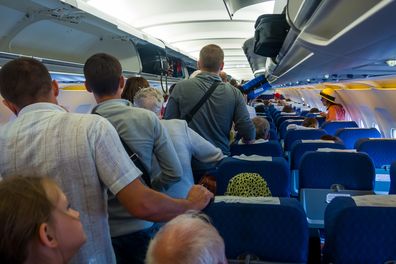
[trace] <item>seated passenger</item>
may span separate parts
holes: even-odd
[[[216,229],[211,225],[209,220],[206,215],[193,212],[189,212],[175,218],[169,222],[161,229],[150,243],[146,258],[146,264],[226,264],[227,260],[225,254],[225,249],[224,242]]]
[[[320,137],[321,140],[325,140],[334,141],[336,143],[344,144],[342,140],[343,139],[341,139],[338,137],[331,135],[327,134]]]
[[[254,144],[256,144],[268,142],[269,136],[270,125],[266,118],[260,117],[256,117],[252,119],[252,121],[255,127],[256,133],[256,139],[254,142]],[[242,139],[238,141],[238,144],[245,144]]]
[[[315,118],[310,117],[306,117],[302,123],[302,126],[305,127],[314,128],[318,128],[318,124],[319,126],[317,119]]]
[[[293,130],[291,129],[298,130],[311,129],[315,129],[319,127],[318,122],[316,118],[308,117],[306,117],[301,124],[302,125],[293,124],[289,124],[286,128],[286,130]]]
[[[123,90],[121,96],[121,98],[129,100],[132,104],[134,102],[133,99],[135,95],[140,89],[149,87],[150,86],[148,81],[145,78],[141,77],[129,77],[126,82]]]
[[[308,113],[312,114],[319,113],[320,113],[320,110],[317,108],[311,108]]]
[[[295,111],[293,109],[291,105],[286,104],[282,109],[281,114],[282,115],[295,115]]]
[[[345,120],[345,111],[342,105],[337,103],[336,102],[336,94],[334,89],[330,88],[325,88],[320,92],[321,100],[323,104],[327,109],[327,113],[321,113],[322,116],[326,117],[326,122],[330,121],[341,120]]]
[[[260,174],[256,173],[239,173],[231,178],[227,186],[227,189],[224,195],[231,196],[254,197],[271,197],[272,195],[270,190],[266,181]]]
[[[173,198],[183,198],[187,196],[188,191],[194,183],[194,180],[191,165],[191,161],[192,157],[202,162],[209,163],[217,162],[223,159],[224,156],[221,150],[213,145],[187,126],[186,120],[172,119],[169,120],[161,120],[161,124],[166,128],[169,134],[179,158],[183,169],[183,173],[180,181],[172,185],[164,192]],[[160,116],[160,112],[163,102],[163,98],[160,92],[154,88],[144,88],[135,95],[135,106],[149,110]]]
[[[20,264],[27,263],[68,263],[78,250],[86,241],[86,237],[80,220],[80,216],[79,212],[71,208],[69,203],[65,195],[56,183],[51,179],[43,177],[19,177],[12,176],[0,182],[0,263]]]

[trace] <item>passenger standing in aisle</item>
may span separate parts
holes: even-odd
[[[87,241],[69,263],[83,263],[112,264],[116,263],[109,232],[106,190],[110,191],[133,216],[152,221],[167,221],[179,214],[191,209],[202,210],[208,203],[213,194],[201,186],[193,186],[186,200],[174,199],[145,187],[139,177],[141,173],[134,165],[123,148],[116,130],[107,120],[96,115],[86,115],[69,113],[59,106],[56,99],[59,89],[56,81],[52,81],[49,72],[41,62],[31,58],[19,58],[4,65],[0,70],[0,93],[4,99],[4,103],[18,118],[0,127],[0,174],[4,179],[13,175],[29,176],[48,175],[58,183],[68,197],[70,202],[80,214],[80,218],[87,236]]]
[[[206,46],[201,49],[198,63],[198,67],[202,72],[194,78],[178,82],[175,87],[173,92],[170,97],[165,112],[164,119],[185,119],[186,116],[204,95],[215,81],[220,83],[208,99],[195,114],[189,124],[191,128],[203,137],[222,150],[224,154],[230,155],[229,142],[229,136],[233,121],[235,124],[235,129],[247,143],[255,139],[255,128],[249,117],[242,95],[236,88],[227,83],[222,83],[219,74],[224,65],[224,55],[223,51],[219,46],[211,44]]]
[[[124,85],[124,81],[120,62],[113,56],[101,53],[91,56],[84,65],[85,84],[88,91],[93,93],[98,104],[92,111],[106,118],[116,129],[119,135],[132,151],[138,154],[151,179],[151,185],[156,190],[164,192],[172,185],[181,179],[183,172],[179,159],[168,134],[155,114],[149,111],[131,106],[131,102],[121,98]],[[109,221],[112,240],[118,263],[143,263],[147,246],[155,231],[153,223],[134,218],[123,207],[114,196],[109,195]]]
[[[191,165],[192,156],[203,163],[215,163],[225,158],[220,149],[215,147],[209,142],[203,138],[197,133],[188,127],[186,121],[175,119],[170,120],[161,120],[162,125],[166,128],[169,134],[180,160],[183,170],[183,175],[180,182],[176,183],[169,188],[165,193],[172,197],[177,198],[185,197],[191,187],[194,183],[193,175]],[[160,116],[160,112],[163,102],[162,94],[154,88],[145,88],[136,93],[134,100],[136,106],[149,110]]]
[[[345,120],[345,111],[342,105],[337,103],[336,102],[336,94],[334,89],[330,88],[325,88],[320,92],[321,100],[323,104],[327,109],[327,113],[321,113],[322,116],[326,117],[326,122],[330,121],[341,120]]]

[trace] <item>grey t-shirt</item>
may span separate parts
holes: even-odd
[[[255,139],[255,127],[251,121],[241,93],[234,87],[227,83],[220,83],[208,99],[195,114],[189,126],[191,128],[207,140],[222,150],[224,154],[230,155],[229,144],[229,135],[233,121],[235,124],[235,129],[241,136],[247,140],[251,140]],[[191,79],[182,81],[177,83],[168,102],[165,113],[165,119],[183,119],[206,93],[214,81],[221,81],[220,77],[213,73],[203,72]]]
[[[152,187],[157,190],[164,191],[171,185],[179,181],[183,173],[181,165],[171,140],[167,132],[163,127],[155,114],[147,110],[133,107],[129,101],[122,99],[110,99],[99,104],[92,110],[106,118],[116,129],[118,133],[131,150],[137,153],[152,179]],[[111,193],[109,196],[109,220],[111,236],[115,237],[135,232],[150,227],[153,223],[131,217],[129,213],[118,201]]]

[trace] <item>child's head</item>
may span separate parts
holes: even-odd
[[[53,259],[57,262],[64,263],[68,262],[81,246],[85,242],[86,238],[79,217],[79,213],[71,208],[65,195],[55,182],[48,178],[34,177],[24,177],[19,176],[8,178],[0,182],[0,263],[24,263],[30,258],[35,258],[40,263],[39,259],[43,257]]]
[[[256,139],[268,139],[269,137],[270,124],[269,123],[265,118],[261,117],[254,117],[252,120],[253,123],[256,129]]]
[[[318,122],[316,118],[308,117],[306,117],[302,123],[302,126],[306,127],[317,128],[318,128]]]

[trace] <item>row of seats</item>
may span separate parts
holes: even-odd
[[[281,157],[267,157],[263,160],[243,160],[231,157],[224,160],[219,166],[215,173],[217,180],[217,194],[222,195],[225,193],[230,179],[236,175],[242,173],[258,173],[266,181],[273,196],[282,197],[289,197],[292,190],[292,194],[297,195],[299,189],[306,188],[330,189],[332,185],[336,184],[341,185],[346,189],[351,190],[374,190],[375,175],[375,168],[373,163],[369,156],[365,153],[351,152],[346,152],[342,151],[306,151],[302,156],[299,162],[298,171],[293,170],[293,179],[291,176],[289,165],[285,159]]]
[[[299,202],[292,198],[258,198],[220,197],[216,196],[215,201],[205,211],[209,216],[225,242],[227,259],[236,259],[249,255],[253,260],[255,256],[266,263],[307,263],[310,255],[320,256],[320,246],[309,245],[310,236],[305,212]],[[336,197],[327,207],[325,213],[325,242],[323,250],[323,263],[383,263],[396,260],[396,207],[396,196],[362,196],[360,197]],[[311,263],[319,263],[320,259],[315,261]]]

